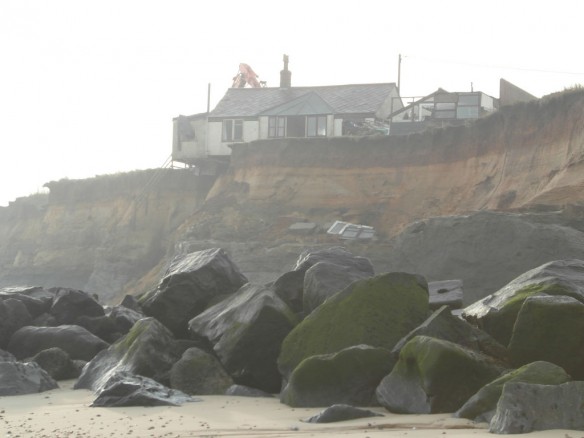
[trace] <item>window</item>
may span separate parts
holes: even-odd
[[[468,95],[460,95],[457,108],[457,119],[475,119],[479,118],[479,104],[480,102],[478,94],[470,94]]]
[[[327,116],[307,116],[307,128],[306,137],[316,137],[323,136],[323,137],[327,135]]]
[[[269,117],[268,128],[268,137],[273,138],[281,137],[285,137],[286,129],[286,117],[279,117],[275,116],[273,117]]]
[[[229,141],[243,141],[243,119],[229,119],[227,120],[223,120],[222,133],[222,141],[226,142]]]

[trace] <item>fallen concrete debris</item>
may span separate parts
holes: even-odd
[[[335,221],[329,228],[327,231],[327,234],[338,235],[342,239],[372,239],[375,235],[375,231],[373,227],[364,225],[350,223],[341,221]]]

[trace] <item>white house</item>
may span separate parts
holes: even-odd
[[[192,165],[202,159],[228,157],[231,152],[229,145],[240,142],[249,142],[261,139],[273,139],[291,137],[333,137],[351,134],[351,126],[370,123],[385,119],[392,113],[403,106],[396,85],[392,83],[339,85],[308,87],[292,87],[290,81],[291,75],[285,62],[285,69],[281,71],[281,80],[280,87],[230,88],[212,112],[187,116],[178,116],[174,120],[172,160]]]

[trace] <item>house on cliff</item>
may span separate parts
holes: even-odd
[[[497,110],[500,106],[504,106],[536,99],[536,97],[505,80],[500,78],[500,91],[498,99],[479,91],[461,92],[449,92],[440,88],[435,92],[420,98],[401,108],[396,109],[389,117],[391,135],[405,135],[426,130],[432,128],[461,125],[466,123],[470,120],[476,120]]]
[[[241,142],[250,142],[256,140],[296,137],[305,138],[334,137],[352,134],[354,128],[364,124],[373,125],[376,120],[385,119],[396,110],[403,107],[397,87],[394,83],[336,85],[307,87],[292,87],[286,59],[279,87],[230,88],[212,112],[176,117],[173,121],[173,141],[172,160],[190,165],[199,164],[201,160],[228,157],[231,152],[230,145]]]

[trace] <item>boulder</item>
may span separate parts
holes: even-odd
[[[274,397],[273,395],[264,391],[254,388],[243,385],[233,384],[225,391],[225,395],[231,396],[254,397],[265,397],[270,398]]]
[[[117,407],[140,406],[148,407],[157,406],[179,406],[187,402],[198,401],[185,394],[180,391],[166,387],[153,379],[125,372],[115,372],[105,383],[103,389],[100,390],[97,397],[90,406],[93,407]]]
[[[584,304],[570,296],[534,296],[526,299],[522,305],[513,328],[512,336],[509,345],[509,356],[516,367],[538,360],[548,361],[563,367],[575,380],[584,380]]]
[[[25,305],[21,301],[10,298],[0,301],[0,348],[7,348],[11,338],[17,330],[31,323],[32,319]]]
[[[0,362],[8,362],[17,361],[16,357],[10,353],[4,350],[1,350],[0,348]]]
[[[507,349],[496,341],[487,333],[473,326],[464,320],[453,315],[448,306],[442,306],[441,308],[432,313],[430,317],[419,326],[413,330],[400,340],[395,346],[392,351],[392,355],[397,359],[402,348],[408,342],[416,336],[426,336],[451,342],[498,359],[503,362],[507,362]]]
[[[56,381],[72,379],[79,377],[80,373],[80,369],[76,366],[67,353],[59,347],[54,347],[42,351],[32,357],[31,361],[35,362],[44,370]]]
[[[299,256],[294,267],[293,271],[302,271],[306,272],[309,268],[320,262],[325,261],[341,266],[352,267],[362,272],[370,271],[372,277],[374,274],[373,268],[369,259],[354,255],[345,248],[336,246],[328,248],[313,250],[311,249],[303,251]]]
[[[93,317],[83,315],[76,319],[75,323],[80,326],[85,328],[90,332],[97,336],[109,344],[113,343],[120,338],[123,334],[119,331],[117,326],[111,317],[105,315]]]
[[[376,417],[383,416],[383,414],[377,413],[370,410],[362,409],[344,404],[335,404],[325,409],[316,415],[309,418],[305,422],[312,423],[327,423],[344,421],[362,418]]]
[[[560,367],[551,363],[542,361],[538,361],[526,365],[520,368],[507,373],[487,384],[468,400],[464,404],[454,415],[455,417],[468,419],[479,422],[490,422],[493,416],[504,385],[509,382],[513,382],[532,383],[546,385],[557,385],[570,381],[571,377]]]
[[[107,316],[112,320],[116,327],[118,332],[122,334],[126,334],[138,320],[144,318],[145,315],[140,312],[121,305],[112,307]]]
[[[13,361],[8,362],[0,362],[0,396],[5,396],[20,395],[38,393],[58,388],[58,383],[47,374],[37,363],[33,362],[24,363]]]
[[[353,406],[342,404],[336,404],[329,407],[306,420],[307,423],[335,423],[341,421],[354,420],[358,418],[383,417],[383,415],[366,409],[357,408]]]
[[[293,312],[302,317],[304,316],[303,305],[304,280],[305,270],[300,271],[290,271],[283,274],[271,285],[271,287],[275,294],[287,304]]]
[[[487,332],[503,345],[507,346],[510,340],[517,315],[525,299],[532,296],[557,295],[570,296],[584,303],[584,261],[575,259],[554,261],[545,264],[524,273],[493,294],[465,308],[462,314],[463,318]]]
[[[286,386],[280,396],[281,402],[294,407],[318,407],[336,404],[345,404],[361,406],[377,405],[375,391],[380,382],[392,369],[395,361],[391,359],[391,351],[381,348],[360,345],[344,349],[336,353],[312,356],[302,361],[293,371]]]
[[[301,361],[311,356],[337,352],[348,347],[363,344],[391,350],[400,339],[424,321],[429,315],[427,285],[425,280],[420,276],[404,273],[389,273],[357,281],[327,300],[293,329],[283,342],[278,362],[279,370],[286,379]]]
[[[53,288],[51,289],[56,295],[49,313],[54,316],[60,325],[75,324],[77,319],[81,316],[97,317],[105,314],[102,306],[90,295],[83,291],[67,288]]]
[[[85,366],[81,375],[75,385],[75,389],[90,389],[94,391],[100,391],[107,381],[115,372],[122,371],[151,378],[163,384],[168,384],[168,373],[175,362],[181,358],[177,355],[173,337],[171,332],[157,320],[153,318],[143,318],[137,322],[131,330],[123,337],[106,349],[102,351]]]
[[[82,327],[75,325],[63,325],[55,327],[43,327],[27,326],[23,327],[14,333],[8,346],[7,350],[16,356],[20,360],[31,357],[44,350],[54,347],[58,347],[65,351],[73,359],[90,360],[99,352],[108,347],[108,344]]]
[[[234,383],[219,361],[216,357],[198,348],[194,347],[185,351],[181,358],[172,367],[170,371],[170,380],[171,388],[179,390],[187,394],[194,395],[223,395],[228,388]]]
[[[53,315],[51,315],[48,313],[42,313],[33,320],[31,321],[30,325],[31,325],[39,327],[55,327],[59,325],[58,321],[56,319]]]
[[[223,365],[235,382],[270,392],[279,392],[281,385],[281,379],[276,362],[282,342],[297,322],[297,317],[289,308],[271,289],[261,285],[247,284],[240,291],[212,307],[190,321],[189,328],[193,335],[205,337],[213,344],[215,352]]]
[[[323,302],[355,281],[374,276],[374,271],[372,265],[368,265],[360,260],[359,263],[349,264],[350,263],[338,264],[327,260],[315,264],[308,269],[305,274],[304,281],[303,308],[304,314],[309,314]]]
[[[407,343],[400,352],[399,359],[390,374],[382,380],[376,391],[379,403],[391,412],[405,414],[426,414],[455,412],[475,393],[482,387],[499,376],[503,370],[486,356],[448,341],[422,336],[417,336]]]
[[[40,287],[26,287],[24,288],[4,288],[0,290],[0,301],[8,299],[14,299],[22,302],[25,306],[28,312],[33,319],[43,313],[48,312],[52,304],[54,296],[51,292],[47,291]]]
[[[203,312],[216,297],[234,293],[248,281],[231,260],[225,251],[219,248],[215,248],[184,255],[174,260],[156,289],[140,298],[140,303],[146,316],[154,317],[164,324],[178,338],[188,338],[188,321]]]
[[[556,429],[584,430],[584,411],[582,407],[584,403],[584,381],[575,381],[556,385],[543,385],[527,383],[511,382],[505,384],[494,415],[490,423],[489,432],[499,434],[514,434]]]

